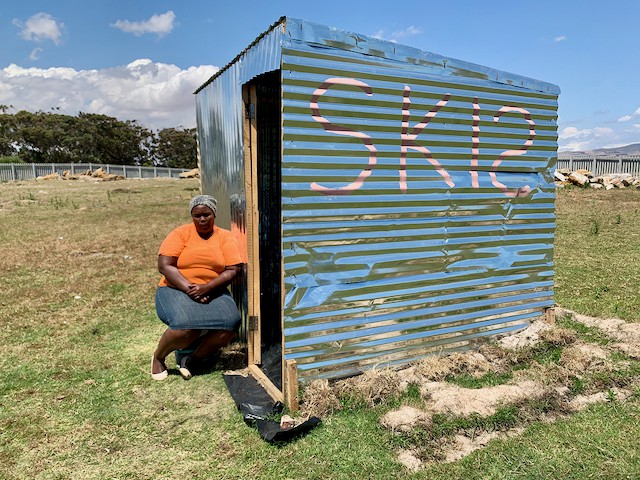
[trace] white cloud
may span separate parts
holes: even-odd
[[[418,27],[411,25],[405,29],[393,32],[391,36],[392,38],[397,40],[422,33],[422,30]]]
[[[42,48],[38,47],[37,47],[33,49],[29,56],[29,59],[33,61],[38,60],[43,50]]]
[[[616,140],[618,136],[612,128],[606,127],[597,127],[589,129],[579,129],[575,127],[564,127],[559,134],[559,150],[566,151],[573,151],[577,150],[582,151],[599,147],[604,143],[610,143]]]
[[[554,41],[557,42],[561,42],[567,40],[567,37],[563,35],[559,35],[559,36],[554,37]]]
[[[380,29],[372,35],[373,38],[382,39],[396,43],[401,40],[408,37],[422,33],[422,28],[418,27],[412,25],[402,30],[393,31],[390,36],[386,37],[384,30]]]
[[[614,130],[608,127],[597,127],[593,129],[592,130],[592,134],[596,136],[597,137],[602,137],[609,136],[614,134]],[[589,132],[588,128],[587,130],[583,130],[586,132]]]
[[[100,70],[76,70],[71,68],[57,67],[45,69],[37,68],[26,68],[12,64],[0,71],[0,104],[12,104],[16,110],[49,111],[53,108],[62,113],[73,115],[82,112],[104,114],[123,120],[137,120],[143,125],[152,129],[178,126],[195,127],[195,105],[194,90],[212,76],[219,68],[210,65],[196,66],[182,69],[174,65],[154,62],[148,59],[138,59],[126,65]]]
[[[174,22],[176,17],[174,12],[171,10],[161,14],[156,14],[152,16],[147,20],[138,22],[132,22],[128,20],[118,20],[113,24],[109,25],[125,32],[134,34],[136,36],[140,36],[147,33],[153,33],[161,37],[171,33],[174,27]]]
[[[565,139],[574,138],[583,139],[591,137],[603,137],[613,135],[614,133],[613,129],[606,127],[596,127],[592,129],[584,129],[580,130],[575,127],[566,127],[560,132],[559,137],[561,139]]]
[[[57,22],[53,16],[47,13],[40,12],[27,19],[25,23],[18,19],[13,19],[13,24],[21,29],[20,35],[23,39],[27,40],[40,42],[46,40],[51,40],[54,44],[59,45],[62,43],[62,31],[65,24]]]
[[[635,118],[639,116],[640,116],[640,108],[639,106],[632,114],[628,114],[623,116],[618,119],[618,122],[626,122]]]
[[[575,127],[565,127],[559,134],[559,138],[562,139],[566,139],[575,137],[579,135],[580,131]]]

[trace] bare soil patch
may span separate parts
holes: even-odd
[[[381,425],[395,436],[404,436],[411,447],[404,446],[396,451],[398,460],[410,471],[417,471],[428,463],[456,461],[496,439],[517,436],[532,422],[557,420],[599,402],[622,402],[632,394],[638,378],[628,374],[633,362],[615,351],[624,352],[634,359],[640,350],[640,325],[617,320],[596,319],[560,309],[559,315],[571,315],[574,320],[598,329],[612,338],[611,344],[601,345],[585,341],[574,330],[546,323],[543,319],[535,321],[527,328],[482,346],[476,351],[433,356],[402,369],[372,369],[359,376],[330,384],[327,380],[312,382],[304,391],[302,406],[304,414],[326,416],[354,402],[374,406],[394,398],[404,398],[411,388],[414,392],[402,405],[387,412],[381,417]]]
[[[544,387],[537,382],[526,380],[512,385],[501,385],[476,389],[464,388],[444,382],[432,382],[422,385],[420,390],[422,397],[426,399],[429,411],[433,413],[451,414],[457,416],[468,416],[474,414],[485,416],[493,415],[501,405],[520,402],[528,398],[536,398],[545,395]]]
[[[574,320],[587,326],[596,328],[600,330],[614,341],[610,346],[621,351],[634,358],[640,358],[640,323],[627,322],[621,319],[611,318],[605,319],[579,314],[570,310],[562,308],[558,308],[557,313],[563,315],[568,315]]]

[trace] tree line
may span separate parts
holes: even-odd
[[[7,112],[13,107],[0,104],[0,161],[15,161],[31,163],[91,163],[165,166],[175,168],[193,168],[197,166],[196,139],[196,129],[176,128],[167,128],[154,132],[142,126],[135,120],[122,121],[106,115],[80,112],[77,116],[73,116],[51,112],[36,112],[20,111],[13,114]]]

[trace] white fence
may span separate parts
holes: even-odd
[[[159,177],[172,178],[177,178],[179,174],[189,170],[176,168],[160,167],[151,167],[124,165],[118,165],[87,163],[66,163],[62,164],[44,163],[40,163],[20,164],[13,163],[9,164],[0,164],[0,181],[21,180],[31,180],[41,176],[57,173],[61,175],[67,170],[72,174],[80,174],[90,170],[92,171],[101,168],[108,173],[117,175],[121,175],[127,178],[155,178]]]
[[[558,159],[556,169],[565,168],[572,170],[583,169],[591,171],[596,176],[605,174],[626,173],[636,176],[640,176],[640,156],[595,156],[579,155],[573,156],[561,154]]]

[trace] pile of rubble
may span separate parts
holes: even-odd
[[[183,172],[179,174],[179,178],[200,178],[199,169],[200,168],[195,168],[189,171]]]
[[[41,176],[36,178],[37,181],[54,180],[81,180],[98,182],[107,181],[123,180],[127,178],[125,176],[107,173],[102,167],[95,170],[89,170],[79,173],[71,173],[71,171],[65,170],[61,176],[58,172],[43,176]]]
[[[95,170],[90,169],[79,173],[73,173],[69,170],[65,170],[61,176],[58,172],[35,178],[37,181],[56,180],[80,180],[98,182],[106,181],[125,180],[125,176],[108,173],[101,167]],[[200,178],[198,167],[194,169],[180,173],[178,178]]]
[[[573,171],[569,169],[559,169],[554,172],[554,178],[556,187],[563,187],[570,184],[582,187],[589,187],[595,189],[603,189],[610,190],[616,188],[621,188],[633,187],[640,188],[640,178],[627,173],[611,174],[596,176],[590,171],[582,169]]]

